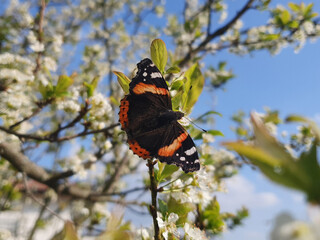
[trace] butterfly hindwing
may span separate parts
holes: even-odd
[[[169,164],[174,164],[182,168],[184,172],[189,172],[196,171],[200,169],[200,163],[197,151],[194,142],[190,136],[180,124],[177,122],[171,125],[171,132],[167,131],[167,136],[165,136],[162,146],[158,150],[157,156],[161,162],[165,162]]]

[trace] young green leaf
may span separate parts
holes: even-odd
[[[177,225],[185,223],[186,219],[187,221],[188,213],[191,212],[195,208],[194,204],[188,202],[186,203],[181,203],[171,197],[168,202],[167,204],[168,208],[168,212],[169,214],[173,212],[174,213],[175,213],[179,216],[179,220],[176,223]]]
[[[201,72],[198,64],[197,63],[192,66],[185,72],[185,76],[187,80],[184,85],[185,87],[182,99],[182,104],[184,104],[184,106],[182,106],[182,110],[187,114],[189,114],[190,113],[192,108],[197,101],[203,89],[204,83],[204,78]]]
[[[95,76],[97,77],[93,77],[95,78],[93,79],[91,84],[86,82],[84,82],[84,86],[87,88],[87,92],[88,98],[92,97],[96,88],[98,84],[99,78],[99,76]]]
[[[271,180],[279,184],[304,192],[310,202],[315,202],[320,203],[320,193],[319,189],[320,183],[320,167],[317,160],[316,141],[310,150],[302,153],[298,159],[297,159],[290,155],[288,151],[270,134],[262,122],[253,115],[252,114],[251,119],[255,135],[255,140],[254,144],[246,144],[242,142],[226,143],[224,145],[233,150],[246,157],[255,165]],[[292,120],[307,121],[303,117],[295,116],[290,116],[289,120],[294,121]]]
[[[113,72],[117,77],[117,79],[121,87],[125,93],[126,94],[130,93],[129,92],[129,84],[131,81],[126,75],[121,72],[113,71]]]
[[[154,40],[153,40],[150,47],[151,57],[151,58],[153,62],[158,68],[162,74],[165,72],[165,67],[167,63],[168,56],[166,46],[164,42],[160,39],[156,39]]]
[[[205,221],[207,224],[207,228],[214,232],[214,233],[218,233],[222,231],[224,224],[224,222],[220,213],[220,206],[217,200],[215,199],[213,199],[208,205],[203,212],[202,221]]]
[[[60,75],[58,81],[58,82],[55,88],[54,93],[57,97],[59,97],[63,96],[67,94],[67,90],[73,83],[74,82],[72,78],[66,75]]]
[[[167,69],[165,73],[167,74],[171,74],[178,73],[180,72],[180,68],[177,66],[173,66],[171,67],[168,69]]]
[[[318,143],[320,143],[320,130],[316,123],[311,120],[308,119],[302,116],[296,115],[290,115],[290,116],[286,118],[286,122],[299,122],[308,124],[312,130],[315,136]]]
[[[160,183],[161,182],[178,170],[179,170],[179,167],[178,167],[174,165],[165,164],[165,166],[162,172],[161,171],[161,175],[160,173],[158,177],[159,178],[158,182]]]
[[[166,202],[161,199],[158,199],[159,209],[159,210],[162,214],[164,217],[168,211],[168,207]]]

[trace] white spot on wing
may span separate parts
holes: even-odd
[[[176,153],[176,156],[179,156],[179,153]]]
[[[181,161],[185,161],[185,157],[180,157],[180,159]]]
[[[143,75],[145,78],[147,76],[147,72],[144,72]]]
[[[193,162],[196,163],[200,163],[200,161],[201,160],[197,159]]]
[[[151,73],[151,78],[162,78],[162,75],[158,72],[155,72]]]
[[[149,65],[152,67],[154,67],[155,66],[153,62],[152,64]]]
[[[195,153],[196,152],[196,148],[193,146],[192,148],[186,151],[185,150],[185,154],[189,156]]]

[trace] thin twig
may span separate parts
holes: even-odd
[[[44,101],[41,101],[36,103],[38,107],[36,108],[32,114],[13,124],[8,128],[11,129],[12,129],[24,122],[30,119],[40,113],[43,108],[49,104],[55,99],[51,98]]]
[[[45,0],[41,0],[41,5],[39,11],[38,31],[38,36],[37,36],[39,43],[42,43],[43,41],[43,27],[44,13],[46,6],[46,2]],[[34,70],[33,71],[34,76],[36,76],[39,71],[41,67],[41,62],[42,52],[38,52],[36,60],[36,65]]]
[[[153,159],[148,159],[148,161],[147,165],[149,169],[150,184],[151,198],[150,212],[152,216],[153,220],[154,228],[154,236],[155,240],[159,240],[161,239],[160,235],[160,231],[159,226],[157,220],[157,190],[158,192],[157,186],[158,188],[154,173],[154,165],[155,163],[151,160]]]
[[[23,179],[25,188],[27,195],[41,206],[45,208],[46,210],[59,219],[65,222],[66,222],[66,220],[51,209],[44,203],[35,197],[30,190],[27,182],[27,177],[26,173],[23,172]]]
[[[81,109],[76,117],[69,123],[62,127],[61,125],[57,130],[56,130],[49,135],[49,138],[53,138],[51,139],[57,138],[60,132],[68,128],[70,128],[74,126],[86,115],[89,110],[89,105],[88,101],[86,101],[84,106]]]

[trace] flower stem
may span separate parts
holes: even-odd
[[[154,174],[154,165],[155,163],[151,160],[153,159],[148,159],[148,163],[147,165],[149,169],[150,184],[151,198],[150,212],[152,216],[153,220],[154,228],[154,234],[155,232],[154,239],[156,240],[161,240],[159,227],[157,220],[157,194],[158,190],[157,187],[157,183]]]

